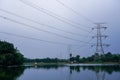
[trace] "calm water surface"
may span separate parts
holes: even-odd
[[[120,66],[115,65],[113,66],[80,66],[76,65],[72,66],[62,66],[50,65],[52,66],[48,65],[50,66],[42,66],[26,67],[10,68],[0,68],[0,80],[120,80]]]

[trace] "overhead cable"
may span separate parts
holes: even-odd
[[[22,35],[15,34],[6,32],[0,31],[1,34],[4,34],[17,37],[28,39],[32,40],[45,42],[53,44],[57,44],[64,45],[70,45],[77,46],[79,45],[70,44],[58,42],[45,40],[40,39],[36,38],[34,38]]]
[[[74,35],[76,35],[84,37],[89,37],[87,35],[83,35],[78,33],[68,31],[61,29],[57,28],[54,26],[49,25],[36,21],[26,17],[21,16],[12,12],[2,9],[0,9],[0,11],[1,11],[14,16],[27,20],[40,25],[48,27],[53,29],[67,33]]]
[[[90,43],[83,41],[82,41],[75,39],[62,35],[58,34],[54,32],[52,32],[45,30],[39,28],[34,26],[23,23],[12,19],[7,17],[3,16],[0,15],[0,18],[13,22],[18,24],[26,26],[26,27],[34,29],[38,31],[47,33],[60,37],[74,41],[77,41],[83,43],[89,44],[93,44],[94,43]]]
[[[56,0],[56,1],[65,7],[73,12],[79,16],[84,18],[86,20],[92,23],[93,25],[94,21],[88,18],[82,14],[70,7],[59,0]]]
[[[64,17],[60,16],[55,13],[48,10],[40,7],[33,3],[25,0],[20,0],[21,2],[35,9],[48,15],[58,20],[71,26],[72,27],[76,28],[83,31],[93,34],[95,34],[91,31],[89,31],[83,28],[79,27],[72,23],[74,22]],[[80,25],[84,27],[86,26],[82,25]]]

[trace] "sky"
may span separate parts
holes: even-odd
[[[96,27],[96,23],[107,23],[101,26],[103,26],[109,27],[105,30],[101,29],[101,33],[105,35],[108,35],[109,37],[105,39],[102,39],[102,42],[111,45],[108,47],[104,47],[104,49],[105,53],[109,52],[116,53],[120,53],[120,43],[119,45],[120,37],[120,6],[120,0],[0,0],[0,40],[4,40],[13,43],[24,56],[28,58],[44,58],[48,57],[53,58],[57,57],[60,58],[68,58],[69,56],[69,52],[71,52],[74,56],[79,55],[82,57],[86,57],[91,55],[95,53],[96,47],[91,47],[91,45],[96,43],[96,39],[91,39],[93,38],[91,37],[96,35],[96,30],[92,30],[92,28]]]

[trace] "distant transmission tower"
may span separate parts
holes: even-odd
[[[95,53],[102,54],[104,54],[104,47],[102,46],[108,46],[106,47],[110,46],[107,44],[103,44],[102,40],[103,38],[107,38],[108,36],[107,35],[103,35],[101,32],[102,29],[106,30],[108,28],[102,25],[106,24],[104,23],[95,23],[96,26],[93,28],[92,29],[92,30],[96,30],[97,32],[96,36],[92,36],[92,38],[96,38],[97,39],[97,43],[94,45],[91,46],[96,46],[96,50]]]

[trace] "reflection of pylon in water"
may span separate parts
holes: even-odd
[[[71,79],[72,75],[72,70],[70,68],[69,76],[69,80],[73,80]]]
[[[97,73],[96,74],[96,80],[105,80],[105,71],[101,71]]]
[[[70,72],[69,76],[69,80],[73,80],[71,78],[72,73]]]

